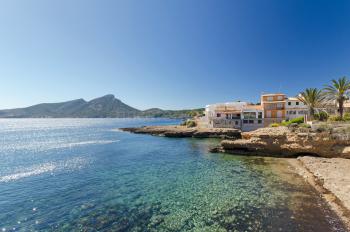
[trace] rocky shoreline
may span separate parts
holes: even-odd
[[[124,128],[120,128],[120,130],[133,133],[140,134],[148,134],[167,137],[171,137],[182,138],[186,137],[203,138],[212,138],[233,139],[237,139],[241,138],[241,134],[240,130],[234,129],[229,129],[207,128],[191,127],[191,128],[184,126],[143,126],[145,127]]]
[[[336,158],[330,158],[310,157],[304,156],[306,157],[299,157],[296,159],[289,159],[288,161],[298,174],[302,176],[307,182],[317,190],[325,201],[329,204],[332,209],[342,220],[349,231],[350,231],[350,178],[349,170],[350,166],[350,159]]]
[[[242,139],[232,140],[223,140],[220,145],[221,146],[212,149],[213,152],[222,152],[236,154],[254,155],[265,156],[284,157],[313,156],[329,158],[350,158],[350,135],[347,128],[324,129],[295,128],[279,127],[277,128],[263,128],[250,132],[242,132]]]

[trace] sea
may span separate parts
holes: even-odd
[[[219,143],[219,139],[171,138],[122,132],[119,128],[152,125],[172,125],[179,124],[180,120],[164,119],[0,119],[0,231],[161,231],[267,231],[314,231],[319,232],[346,231],[343,224],[314,189],[296,174],[285,159],[240,156],[229,154],[214,154],[209,152],[209,148]]]

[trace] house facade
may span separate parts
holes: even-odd
[[[286,99],[286,120],[290,120],[295,118],[302,117],[308,114],[308,106],[307,106],[301,101],[297,98],[293,97],[290,97]]]
[[[209,105],[206,106],[205,111],[205,115],[207,123],[208,126],[212,128],[233,128],[240,129],[242,125],[241,120],[241,115],[243,107],[248,104],[245,102],[231,102],[229,103],[220,103]]]
[[[277,94],[265,94],[261,95],[261,105],[264,111],[264,117],[265,115],[264,122],[264,126],[268,126],[272,123],[279,123],[286,119],[286,101],[287,97],[285,94],[279,93],[275,93]]]
[[[248,104],[247,102],[239,102],[219,103],[206,106],[205,110],[204,123],[208,128],[235,128],[244,131],[249,131],[268,126],[273,123],[280,123],[285,120],[290,120],[307,115],[308,115],[308,107],[301,101],[297,98],[291,97],[288,98],[284,93],[278,93],[274,94],[265,94],[261,95],[261,105]]]
[[[205,109],[205,117],[206,125],[211,128],[231,128],[240,129],[243,131],[248,131],[257,129],[263,127],[264,112],[261,106],[251,105],[246,102],[231,102],[229,103],[222,103],[207,105]]]
[[[261,105],[248,105],[244,107],[242,111],[242,131],[249,131],[256,130],[256,129],[264,127],[264,113],[263,109]]]

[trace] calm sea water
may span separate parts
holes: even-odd
[[[344,231],[343,226],[323,202],[315,191],[299,177],[291,172],[286,162],[282,159],[245,157],[208,153],[208,147],[217,143],[217,140],[201,139],[182,139],[158,137],[121,132],[116,128],[142,125],[177,124],[175,120],[115,119],[2,119],[0,125],[0,230],[5,231],[319,231]]]

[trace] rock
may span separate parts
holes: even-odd
[[[219,128],[205,128],[193,127],[189,128],[185,126],[144,126],[146,127],[130,128],[120,128],[120,130],[129,132],[133,133],[148,134],[169,137],[176,137],[181,138],[185,137],[206,138],[215,138],[232,139],[236,139],[241,138],[241,131],[236,129],[232,129],[226,128],[225,129]]]
[[[349,135],[344,132],[345,131],[340,129],[338,133],[331,130],[320,132],[315,132],[310,129],[306,130],[303,127],[303,130],[295,129],[297,130],[292,130],[286,127],[278,127],[276,128],[262,128],[255,131],[247,132],[242,132],[242,139],[234,140],[223,140],[219,148],[213,149],[216,151],[221,151],[235,154],[248,153],[266,156],[295,157],[301,155],[310,155],[331,158],[335,157],[346,158],[350,158],[350,144]]]
[[[297,123],[291,123],[289,126],[289,127],[294,128],[298,127],[300,125]]]

